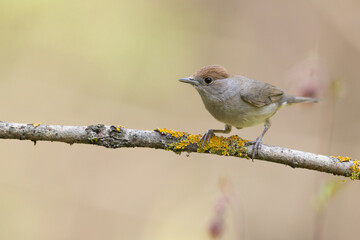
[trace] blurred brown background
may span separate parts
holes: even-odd
[[[178,82],[177,78],[186,77],[204,65],[215,63],[223,65],[233,74],[240,74],[276,85],[292,94],[314,94],[323,100],[318,105],[295,106],[281,110],[272,120],[273,125],[264,139],[264,143],[324,154],[359,156],[359,94],[360,32],[359,1],[312,0],[234,1],[199,0],[195,1],[147,1],[20,0],[0,2],[0,120],[9,122],[59,124],[63,125],[118,124],[137,129],[153,129],[160,127],[203,134],[207,129],[223,127],[205,109],[197,92],[189,86]],[[253,162],[236,158],[213,156],[204,154],[178,155],[160,150],[146,149],[107,149],[94,146],[39,142],[34,146],[30,141],[0,140],[0,239],[207,239],[210,224],[218,198],[222,196],[219,179],[226,179],[234,199],[226,209],[221,239],[316,239],[315,234],[320,232],[321,239],[342,239],[353,237],[357,224],[359,210],[356,203],[360,195],[358,182],[342,182],[344,178],[260,161]],[[321,213],[314,208],[314,203],[329,181],[335,182],[340,190],[328,200]],[[259,135],[264,126],[232,131],[246,139],[253,139]]]

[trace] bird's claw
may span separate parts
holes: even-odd
[[[201,138],[199,142],[201,143],[202,142],[201,146],[201,150],[203,149],[206,144],[208,144],[211,138],[214,134],[212,130],[211,129],[207,131]]]
[[[257,154],[258,156],[259,151],[261,150],[262,142],[262,138],[258,137],[255,141],[247,142],[246,145],[253,145],[252,155],[251,159],[252,159],[253,162],[255,157]]]

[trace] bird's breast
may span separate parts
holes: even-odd
[[[206,97],[202,96],[203,101],[206,108],[215,119],[226,124],[239,128],[254,126],[263,123],[267,119],[271,117],[277,110],[279,106],[275,103],[261,107],[257,107],[246,102],[242,100],[239,94],[228,95],[230,94],[222,96],[220,95],[216,97]]]

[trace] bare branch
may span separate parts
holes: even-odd
[[[62,142],[72,144],[77,143],[90,144],[112,148],[135,147],[142,147],[169,150],[179,153],[184,152],[198,152],[246,158],[252,154],[252,146],[246,146],[246,141],[237,136],[232,136],[227,138],[214,136],[208,145],[201,151],[198,145],[201,135],[196,135],[164,129],[157,129],[153,131],[129,129],[119,126],[106,126],[101,124],[86,126],[64,126],[58,125],[26,124],[10,123],[0,122],[0,138],[5,139],[13,139],[37,141],[49,141]],[[304,168],[332,174],[345,176],[354,179],[359,179],[360,167],[359,161],[345,157],[334,157],[305,152],[279,147],[266,145],[262,145],[261,152],[255,157],[260,160],[278,163],[290,166],[294,168]]]

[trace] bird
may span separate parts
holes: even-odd
[[[210,129],[200,138],[201,150],[207,144],[215,133],[222,133],[226,134],[230,133],[233,127],[240,129],[253,126],[264,123],[264,129],[260,135],[255,141],[248,142],[248,145],[253,145],[252,156],[252,161],[258,154],[261,148],[263,138],[271,125],[270,119],[280,108],[297,103],[308,102],[318,102],[318,99],[306,97],[300,97],[288,95],[282,90],[270,84],[252,79],[239,75],[230,75],[226,69],[222,66],[217,64],[213,64],[201,68],[189,77],[179,79],[180,82],[187,83],[193,86],[199,93],[207,111],[217,120],[225,124],[225,129]]]

